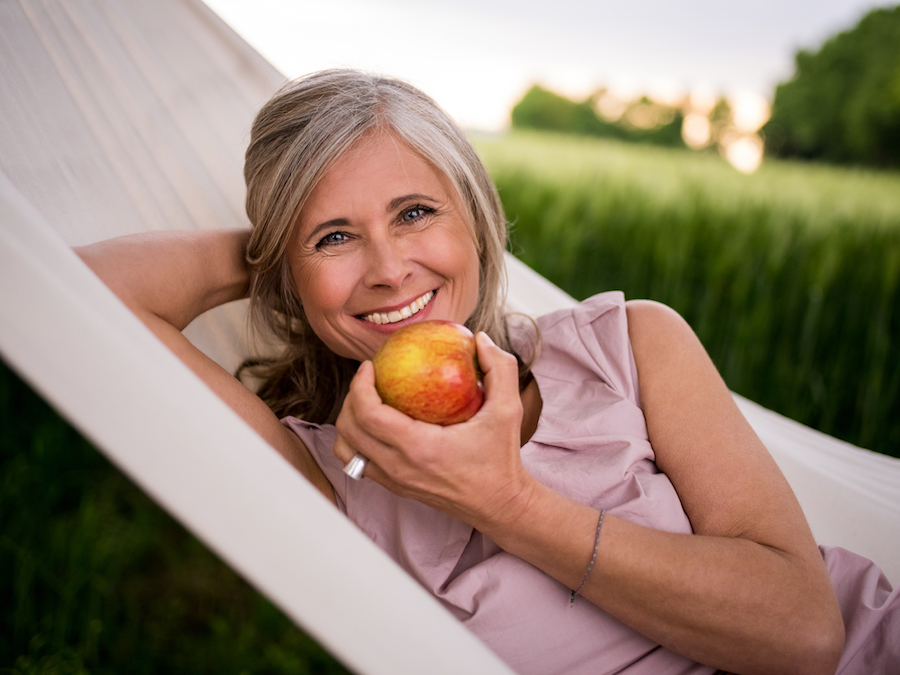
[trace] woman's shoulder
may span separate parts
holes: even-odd
[[[633,336],[664,338],[686,332],[692,332],[687,323],[674,309],[658,301],[642,299],[626,300],[623,291],[607,291],[592,296],[571,307],[559,310],[539,317],[537,323],[542,335],[575,333],[581,337],[592,336],[597,339],[584,344],[589,348],[616,345],[630,348]]]

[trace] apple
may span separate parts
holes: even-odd
[[[376,389],[385,403],[418,420],[445,426],[465,421],[474,415],[483,404],[483,393],[474,337],[471,331],[464,326],[447,321],[427,320],[410,324],[395,331],[381,347],[373,358]]]

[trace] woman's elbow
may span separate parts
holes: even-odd
[[[803,635],[797,635],[795,644],[796,650],[796,665],[789,670],[793,673],[803,675],[833,675],[836,671],[843,653],[845,640],[845,633],[843,621],[839,612],[829,611],[820,614],[815,619],[808,622],[808,626]]]

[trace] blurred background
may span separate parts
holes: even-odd
[[[414,84],[430,94],[467,129],[498,132],[510,127],[512,109],[534,85],[579,102],[590,100],[602,120],[646,131],[690,115],[684,128],[687,145],[696,148],[721,141],[727,157],[743,171],[753,170],[759,163],[761,146],[750,138],[767,119],[776,86],[792,77],[796,51],[817,48],[828,38],[856,24],[869,10],[892,4],[870,0],[801,0],[724,3],[707,0],[672,3],[661,0],[641,0],[629,3],[558,1],[467,0],[416,2],[412,0],[344,0],[305,2],[286,0],[209,0],[208,5],[289,78],[324,68],[347,66],[391,74]],[[704,121],[723,98],[733,113],[730,133],[717,135]]]
[[[789,0],[592,3],[570,0],[355,1],[207,0],[210,6],[289,78],[326,67],[351,66],[395,75],[422,87],[465,126],[497,184],[511,225],[511,252],[579,299],[610,288],[666,302],[687,317],[732,390],[809,426],[873,451],[900,457],[900,137],[900,6],[862,0]],[[289,674],[345,672],[341,666],[116,470],[7,368],[0,366],[0,673],[258,673]]]

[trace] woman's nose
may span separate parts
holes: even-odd
[[[365,282],[367,286],[371,287],[384,286],[382,287],[400,288],[405,280],[411,273],[412,269],[408,257],[399,242],[389,239],[371,243],[368,249],[368,261]]]

